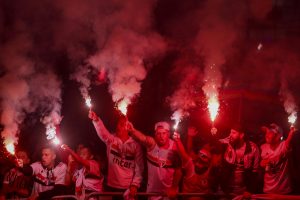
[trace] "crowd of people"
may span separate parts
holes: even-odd
[[[60,195],[73,194],[79,199],[83,199],[92,192],[120,192],[123,196],[113,196],[112,199],[137,199],[137,191],[143,191],[142,183],[146,180],[145,192],[157,194],[147,197],[151,200],[170,199],[176,199],[179,192],[186,193],[201,193],[201,196],[193,196],[180,197],[184,199],[230,199],[238,197],[248,199],[253,193],[280,194],[292,194],[293,190],[289,170],[289,155],[291,151],[291,142],[296,131],[295,127],[291,127],[286,140],[282,139],[283,131],[277,124],[261,127],[265,134],[265,143],[259,147],[253,142],[248,140],[241,126],[233,126],[227,138],[220,138],[201,146],[196,152],[192,142],[200,135],[194,127],[188,127],[186,145],[180,138],[180,133],[175,132],[171,134],[170,124],[163,121],[157,122],[154,127],[154,135],[150,136],[136,129],[130,121],[123,115],[119,117],[115,133],[110,133],[99,116],[91,110],[89,116],[99,137],[106,144],[107,168],[107,174],[100,169],[103,164],[97,159],[89,146],[80,145],[76,150],[72,150],[68,145],[64,144],[59,147],[48,145],[42,148],[40,161],[31,163],[28,153],[24,150],[17,150],[15,166],[5,174],[0,194],[0,200],[7,199],[50,199],[54,196]],[[57,151],[63,151],[68,155],[65,162],[59,162]]]

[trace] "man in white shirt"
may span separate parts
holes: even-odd
[[[78,151],[78,153],[76,153],[65,144],[60,147],[70,154],[68,160],[68,165],[66,177],[66,185],[70,185],[71,181],[75,182],[75,193],[78,199],[84,200],[89,193],[96,192],[102,192],[103,176],[100,171],[100,164],[95,160],[91,150],[88,146],[82,146]],[[72,162],[76,162],[79,166],[74,169],[74,163]]]
[[[135,139],[143,144],[147,149],[147,155],[148,177],[147,192],[152,193],[166,193],[170,196],[176,195],[176,191],[178,190],[178,184],[180,180],[181,176],[181,171],[180,167],[181,165],[177,147],[174,141],[170,137],[170,125],[166,122],[159,122],[155,124],[155,133],[154,137],[147,136],[135,129],[132,124],[129,124],[130,128],[130,133]],[[155,200],[168,199],[170,198],[159,196],[155,196],[148,199]]]
[[[91,119],[99,137],[106,145],[107,149],[108,165],[108,174],[107,183],[109,191],[116,192],[125,192],[131,197],[135,197],[137,190],[140,186],[142,179],[142,175],[144,167],[143,155],[141,145],[128,135],[127,124],[128,122],[126,116],[120,116],[117,126],[116,133],[115,135],[112,134],[107,130],[102,121],[96,114],[95,112],[91,111],[89,113],[89,118]]]
[[[47,146],[42,149],[42,156],[41,161],[33,163],[29,166],[23,166],[23,162],[20,158],[18,161],[18,166],[21,168],[25,175],[33,176],[34,180],[33,188],[32,193],[30,199],[50,199],[54,196],[62,194],[64,190],[65,186],[65,178],[67,166],[63,162],[56,163],[56,154],[54,149],[50,146]]]
[[[261,157],[262,159],[260,165],[265,169],[264,180],[264,185],[263,190],[265,193],[282,194],[288,194],[292,192],[291,182],[290,178],[288,162],[288,155],[291,149],[291,142],[296,130],[291,126],[289,134],[286,140],[282,142],[282,137],[283,133],[281,128],[276,124],[274,123],[267,127],[262,127],[262,129],[265,133],[266,144],[261,145]]]

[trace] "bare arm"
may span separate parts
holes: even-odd
[[[190,127],[188,128],[187,137],[187,152],[193,159],[197,157],[197,156],[193,150],[193,142],[198,133],[197,129],[194,127]]]
[[[139,142],[147,148],[147,150],[152,149],[153,149],[156,143],[155,142],[153,138],[145,135],[133,127],[132,123],[128,122],[128,130],[130,134],[133,138]]]
[[[77,162],[85,167],[86,167],[86,168],[88,171],[90,167],[89,162],[88,160],[83,159],[78,155],[71,149],[66,145],[64,143],[61,147],[61,148],[69,153],[75,160]]]
[[[291,142],[296,131],[295,127],[292,126],[290,129],[288,136],[285,142],[286,144],[287,149],[289,149],[291,145]]]
[[[185,149],[180,139],[179,133],[177,133],[175,132],[173,136],[173,138],[177,146],[180,158],[181,158],[183,166],[190,160],[190,158],[186,151],[185,150]]]

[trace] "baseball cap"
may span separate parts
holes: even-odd
[[[272,131],[272,132],[280,135],[281,136],[283,135],[283,131],[282,128],[275,123],[272,123],[268,126],[264,126],[261,128],[264,133],[268,132],[266,131],[268,130]]]
[[[170,131],[170,127],[169,123],[168,123],[164,121],[159,121],[161,122],[157,122],[155,125],[155,131],[158,129],[165,129],[166,131]]]

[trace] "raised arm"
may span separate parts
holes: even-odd
[[[127,128],[129,132],[130,136],[131,136],[136,140],[139,142],[149,150],[153,149],[156,143],[155,142],[153,138],[145,135],[136,129],[134,127],[132,123],[128,122],[127,124]]]
[[[198,132],[196,128],[194,127],[190,127],[188,128],[187,137],[187,153],[194,158],[197,156],[193,150],[193,142],[195,138],[198,134]]]
[[[183,166],[191,159],[187,152],[186,152],[184,147],[181,141],[179,133],[176,132],[173,134],[173,138],[177,146],[180,158],[181,158]]]
[[[293,126],[291,126],[288,136],[285,142],[286,144],[287,149],[289,149],[291,145],[291,142],[296,131],[295,127]]]
[[[90,110],[89,113],[89,117],[92,121],[97,133],[99,137],[104,143],[108,143],[108,142],[112,141],[114,136],[109,133],[109,132],[104,125],[102,121],[96,114],[94,111]]]
[[[77,162],[85,167],[86,167],[87,170],[89,170],[90,166],[89,161],[82,158],[77,154],[68,146],[65,144],[64,143],[61,147],[64,151],[68,152],[74,159]]]

